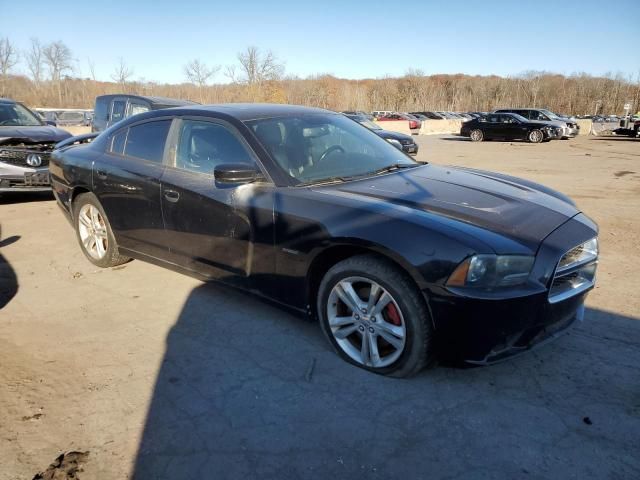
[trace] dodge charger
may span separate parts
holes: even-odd
[[[147,112],[128,118],[101,133],[91,144],[68,145],[53,152],[49,169],[54,195],[74,228],[79,245],[89,261],[100,267],[111,267],[135,258],[248,291],[317,319],[331,346],[344,360],[372,372],[399,377],[411,376],[444,355],[475,364],[488,364],[526,350],[558,335],[583,316],[585,296],[594,285],[598,255],[597,226],[566,196],[539,184],[497,173],[419,163],[366,128],[340,114],[314,108],[260,103],[181,107]]]

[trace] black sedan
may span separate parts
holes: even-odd
[[[318,109],[279,105],[236,105],[173,108],[149,112],[125,120],[100,134],[91,144],[62,147],[54,152],[50,167],[55,196],[74,226],[79,244],[89,261],[100,267],[111,267],[135,258],[163,265],[250,291],[317,318],[332,347],[347,361],[377,373],[399,376],[413,375],[443,353],[475,363],[486,363],[522,351],[564,329],[583,315],[585,294],[594,286],[598,253],[597,228],[566,196],[538,184],[495,173],[417,163],[372,132],[340,114]]]
[[[492,139],[513,140],[524,140],[534,143],[539,143],[562,137],[562,129],[550,122],[536,121],[529,120],[517,114],[511,113],[491,113],[464,123],[461,128],[460,135],[471,138],[475,142]]]
[[[406,153],[413,155],[417,155],[419,147],[411,135],[407,135],[402,133],[382,129],[378,124],[361,115],[355,114],[348,114],[343,112],[347,117],[357,122],[367,128],[371,130],[379,136]]]

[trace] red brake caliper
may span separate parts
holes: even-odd
[[[401,325],[401,322],[399,313],[397,309],[393,303],[389,303],[386,309],[387,316],[389,321],[393,324],[399,326]]]

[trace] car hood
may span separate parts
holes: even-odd
[[[571,200],[559,193],[538,184],[495,173],[451,167],[442,167],[429,164],[419,167],[351,182],[317,188],[326,193],[330,191],[335,194],[366,199],[373,199],[390,204],[435,214],[469,224],[504,236],[524,245],[534,252],[548,234],[580,212]]]
[[[385,130],[374,130],[372,131],[382,138],[386,139],[405,140],[411,140],[413,144],[412,136],[396,132]]]
[[[50,126],[0,126],[0,145],[4,144],[13,143],[18,139],[20,142],[29,143],[58,142],[72,136],[67,131]]]

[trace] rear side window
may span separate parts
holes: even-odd
[[[124,129],[119,132],[115,135],[114,135],[112,139],[110,151],[116,154],[122,155],[124,151],[124,147],[128,130],[129,129]]]
[[[169,129],[171,124],[171,120],[160,120],[137,125],[129,128],[124,151],[124,155],[134,157],[162,164],[165,145]]]
[[[107,121],[108,117],[108,101],[105,99],[97,99],[95,104],[94,115],[94,119],[102,121]]]

